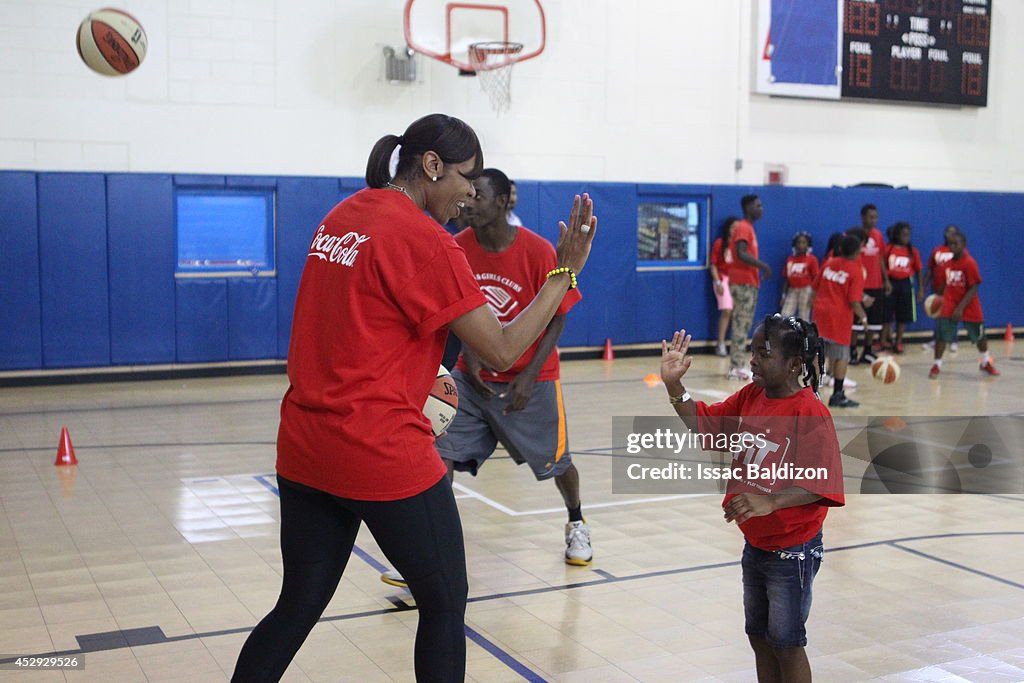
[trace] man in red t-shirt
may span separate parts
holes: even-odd
[[[747,381],[751,379],[751,374],[747,367],[747,337],[750,331],[756,310],[761,274],[767,279],[771,277],[771,267],[759,258],[759,250],[754,225],[763,215],[764,209],[761,199],[755,194],[742,196],[741,203],[745,219],[735,223],[729,241],[729,249],[732,261],[729,272],[729,286],[733,304],[730,367],[727,378]]]
[[[528,463],[537,480],[553,479],[567,507],[569,520],[565,528],[565,563],[580,566],[591,563],[590,529],[582,517],[578,471],[571,459],[556,345],[565,325],[565,315],[581,298],[578,288],[568,291],[550,324],[529,350],[504,372],[492,372],[465,346],[452,375],[459,391],[459,409],[449,428],[435,443],[451,479],[457,470],[475,475],[500,442],[517,464]],[[513,226],[507,221],[510,180],[498,169],[484,169],[475,183],[476,197],[469,202],[466,215],[472,225],[455,236],[489,305],[500,322],[511,321],[532,302],[547,273],[557,266],[554,248],[547,240],[526,228]],[[401,575],[389,570],[380,577],[388,584],[404,586]]]
[[[829,407],[857,407],[859,403],[846,397],[844,387],[847,367],[850,356],[851,327],[854,317],[862,324],[866,324],[867,316],[862,304],[863,292],[863,272],[859,258],[861,242],[857,236],[845,235],[840,244],[840,256],[828,259],[822,266],[815,285],[815,296],[812,302],[813,318],[825,343],[825,355],[829,363],[829,372],[833,378],[833,393],[829,400]]]
[[[863,348],[858,357],[855,352],[856,338],[853,343],[854,353],[851,362],[873,363],[877,358],[872,346],[874,335],[881,335],[882,327],[888,318],[887,299],[892,290],[884,254],[885,243],[883,234],[878,228],[878,209],[872,204],[865,204],[861,210],[862,229],[866,236],[866,241],[861,251],[860,261],[865,270],[864,283],[864,293],[874,301],[867,307],[868,322],[864,328],[865,332]],[[859,325],[854,325],[853,329],[859,332]]]
[[[982,307],[977,292],[982,281],[977,263],[966,251],[966,236],[958,233],[949,239],[948,244],[953,256],[944,266],[945,282],[942,310],[938,319],[937,334],[934,355],[934,363],[929,374],[930,379],[937,379],[941,370],[942,358],[946,345],[956,339],[958,323],[963,320],[970,341],[976,344],[980,353],[979,368],[982,372],[991,376],[999,375],[992,361],[984,331]]]

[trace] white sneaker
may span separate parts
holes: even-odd
[[[565,561],[568,565],[584,566],[590,563],[593,555],[589,527],[584,521],[568,522],[565,527],[565,540],[566,544]]]
[[[819,387],[832,387],[834,382],[834,378],[829,374],[825,373],[820,376],[819,381]]]
[[[408,588],[407,582],[397,570],[393,569],[389,569],[381,573],[380,580],[386,584],[402,588]]]
[[[749,381],[752,379],[752,374],[747,368],[731,368],[725,377],[730,380]]]
[[[954,342],[950,345],[949,349],[951,353],[957,353],[959,349],[958,342]]]
[[[716,346],[715,355],[719,357],[724,357],[729,356],[725,344],[720,344]]]
[[[932,340],[924,344],[922,344],[922,350],[928,351],[929,350],[934,350],[935,344],[935,342],[936,341]]]

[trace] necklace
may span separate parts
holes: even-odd
[[[387,184],[387,188],[401,192],[407,196],[411,200],[415,202],[411,196],[404,187],[388,182]]]

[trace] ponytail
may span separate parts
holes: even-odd
[[[381,138],[374,146],[368,159],[365,178],[368,188],[385,188],[392,179],[390,171],[390,161],[395,150],[401,143],[401,137],[390,134]]]

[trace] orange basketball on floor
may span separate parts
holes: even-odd
[[[113,76],[126,74],[136,69],[147,55],[147,39],[145,31],[134,17],[119,9],[105,8],[90,13],[80,24],[76,40],[76,47],[83,62],[92,70],[103,75]]]
[[[871,367],[872,375],[874,379],[885,384],[890,384],[898,380],[900,373],[900,367],[892,356],[883,356],[874,362]]]
[[[430,393],[427,398],[423,410],[424,414],[431,422],[434,436],[439,437],[448,429],[457,412],[458,400],[458,390],[455,382],[446,368],[441,365]]]
[[[941,312],[943,304],[943,298],[937,294],[931,294],[924,300],[924,310],[927,316],[931,318],[937,318]]]

